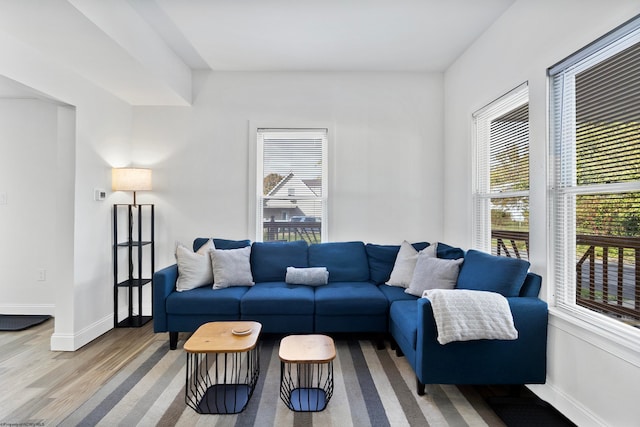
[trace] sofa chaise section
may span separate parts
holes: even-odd
[[[481,339],[477,340],[451,342],[443,345],[437,341],[438,333],[431,301],[425,297],[414,300],[397,300],[391,303],[389,330],[398,348],[398,354],[404,354],[416,375],[418,394],[424,394],[425,384],[505,384],[512,385],[544,383],[546,378],[546,354],[548,305],[537,297],[541,286],[541,277],[533,273],[527,273],[517,296],[506,297],[513,317],[514,325],[518,332],[518,338],[514,340]]]

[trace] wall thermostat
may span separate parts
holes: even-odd
[[[104,201],[106,197],[106,191],[103,189],[94,189],[94,200],[97,201]]]

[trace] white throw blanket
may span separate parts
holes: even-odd
[[[464,341],[484,339],[514,340],[518,338],[518,332],[515,328],[511,311],[507,299],[500,294],[492,292],[457,289],[453,290],[443,289],[424,290],[423,297],[430,299],[438,332],[438,342],[443,345],[453,341]]]

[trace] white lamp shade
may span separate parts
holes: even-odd
[[[152,173],[151,169],[141,168],[112,168],[112,190],[117,191],[139,191],[152,190]]]

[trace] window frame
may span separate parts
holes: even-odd
[[[593,194],[617,194],[631,191],[640,192],[640,181],[597,184],[578,184],[576,180],[575,142],[575,105],[569,107],[568,124],[565,98],[556,96],[560,86],[564,86],[564,81],[560,82],[555,79],[565,78],[564,72],[571,70],[569,75],[573,76],[602,62],[614,55],[624,48],[640,42],[640,17],[636,17],[554,65],[547,70],[548,88],[548,115],[549,149],[547,162],[548,168],[548,210],[547,214],[548,228],[548,277],[550,278],[549,295],[550,310],[559,318],[571,322],[580,321],[580,325],[593,332],[607,337],[622,347],[630,349],[635,352],[640,351],[640,330],[614,318],[576,304],[576,237],[577,233],[575,216],[576,208],[575,201],[577,196]],[[573,144],[573,153],[567,153],[560,150],[567,133],[572,134]],[[572,156],[572,169],[568,171],[562,167],[570,161],[563,160],[562,156]]]
[[[250,168],[255,174],[254,187],[250,193],[253,200],[250,204],[250,211],[254,211],[250,215],[250,221],[254,220],[254,241],[263,242],[263,228],[264,216],[263,201],[265,197],[263,192],[264,142],[259,133],[264,132],[299,134],[309,133],[318,135],[322,134],[322,164],[321,168],[322,180],[320,197],[288,196],[283,197],[299,200],[318,200],[321,204],[322,224],[320,228],[320,242],[328,242],[328,218],[329,168],[328,164],[329,156],[329,139],[330,129],[326,126],[291,126],[287,127],[275,126],[258,126],[254,124],[250,126],[255,142],[255,151],[253,157],[255,164]]]
[[[517,191],[491,192],[490,179],[491,169],[489,164],[491,157],[491,148],[490,127],[493,120],[529,103],[528,81],[518,86],[472,114],[473,124],[472,142],[473,150],[473,168],[472,199],[473,207],[472,214],[473,248],[492,254],[492,236],[491,199],[522,197],[530,198],[530,171],[529,175],[529,189]]]

